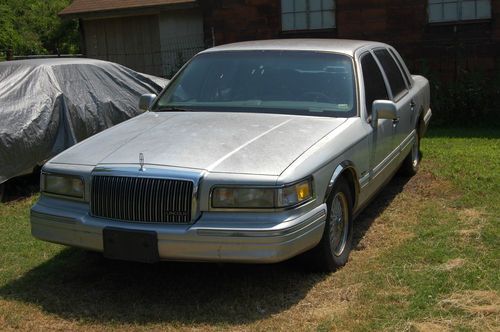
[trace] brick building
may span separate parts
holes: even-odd
[[[421,71],[427,66],[448,78],[454,78],[461,70],[478,69],[488,72],[500,69],[499,59],[500,53],[500,0],[309,0],[208,0],[199,2],[203,9],[205,34],[212,34],[216,44],[255,39],[289,38],[300,37],[362,39],[386,42],[396,47],[414,70]]]
[[[473,69],[492,72],[500,70],[498,60],[500,53],[500,0],[264,0],[74,0],[72,4],[62,12],[63,17],[80,18],[87,56],[115,61],[157,75],[163,75],[180,61],[187,61],[186,54],[193,54],[183,50],[181,41],[188,40],[182,34],[188,32],[195,37],[197,32],[202,36],[189,45],[191,50],[221,44],[245,40],[300,37],[366,39],[387,42],[397,48],[415,72],[421,72],[428,68],[451,80],[462,71]],[[149,59],[148,64],[159,65],[149,67],[141,63],[144,54]],[[132,48],[133,54],[126,54]]]

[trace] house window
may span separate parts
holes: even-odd
[[[335,0],[281,0],[282,26],[283,31],[303,30],[326,29],[335,28]]]
[[[428,14],[429,22],[440,22],[459,21],[483,19],[487,19],[491,18],[491,0],[429,0],[428,5]]]

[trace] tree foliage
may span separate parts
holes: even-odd
[[[72,0],[0,0],[0,53],[12,48],[15,55],[38,54],[56,54],[58,49],[60,53],[79,53],[79,41],[78,20],[64,20],[58,17],[57,13],[67,6]]]

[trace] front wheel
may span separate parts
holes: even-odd
[[[348,184],[344,179],[340,179],[335,186],[327,201],[327,218],[322,239],[318,245],[311,253],[313,256],[313,267],[317,270],[329,272],[333,271],[346,264],[352,247],[353,230],[352,223],[352,196]]]

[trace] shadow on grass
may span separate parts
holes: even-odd
[[[381,215],[385,209],[389,206],[396,196],[404,190],[405,186],[411,178],[397,174],[396,174],[388,184],[376,195],[374,199],[363,211],[356,219],[354,228],[353,241],[353,246],[354,250],[364,250],[360,243],[366,233],[370,228],[379,215]]]
[[[155,323],[168,322],[173,324],[202,323],[238,324],[257,320],[287,309],[300,301],[315,284],[325,278],[325,274],[309,274],[300,270],[291,262],[273,265],[247,265],[164,262],[152,265],[106,260],[96,253],[89,253],[75,249],[65,249],[61,253],[30,271],[23,276],[0,289],[0,297],[35,304],[42,307],[46,312],[68,319],[112,323]]]
[[[18,177],[11,179],[4,183],[4,194],[2,198],[2,202],[11,202],[20,199],[25,198],[39,192],[40,188],[40,170],[36,169],[34,172],[28,175]]]
[[[100,254],[74,249],[65,249],[54,257],[1,288],[0,297],[37,305],[47,312],[64,318],[102,323],[116,323],[135,324],[167,322],[173,324],[241,324],[265,318],[288,309],[303,299],[311,288],[326,278],[326,274],[306,272],[298,258],[280,264],[266,265],[214,264],[165,262],[152,265],[106,260]],[[377,216],[383,211],[408,181],[401,177],[395,177],[357,219],[355,248]]]

